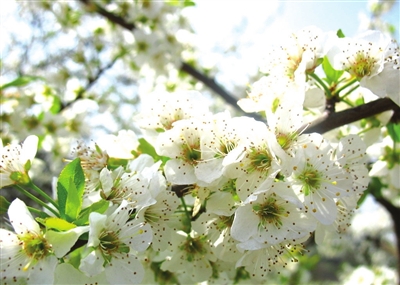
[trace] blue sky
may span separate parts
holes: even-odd
[[[360,30],[362,14],[369,16],[368,1],[334,1],[330,0],[310,1],[295,0],[289,1],[267,0],[198,0],[195,7],[187,10],[188,17],[199,37],[197,45],[200,47],[201,61],[204,65],[217,66],[223,71],[218,73],[217,78],[219,82],[229,89],[233,88],[233,83],[237,85],[246,85],[247,75],[252,74],[257,70],[257,64],[265,47],[279,42],[279,38],[308,26],[313,25],[318,27],[327,32],[342,29],[346,36],[355,36]],[[384,18],[399,28],[399,2]]]

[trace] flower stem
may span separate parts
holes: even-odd
[[[31,188],[45,199],[47,202],[51,203],[54,207],[58,209],[58,203],[54,201],[51,197],[38,187],[32,182],[31,182],[27,185]]]
[[[356,82],[358,81],[356,77],[355,77],[351,79],[345,84],[341,87],[339,89],[335,90],[333,95],[340,95],[338,94],[346,88],[352,85]],[[359,85],[358,85],[354,88],[353,88],[347,93],[343,96],[341,97],[345,97],[346,96],[359,87]]]
[[[182,203],[185,213],[186,217],[188,221],[189,231],[190,233],[191,223],[191,217],[189,212],[187,208],[186,201],[185,203],[184,197],[181,197],[180,199]]]
[[[20,186],[19,185],[15,185],[18,190],[23,194],[40,205],[47,209],[51,212],[57,217],[59,217],[59,214],[50,206],[32,194],[30,193],[26,190]]]
[[[307,74],[314,79],[324,90],[328,99],[331,98],[332,98],[333,95],[331,91],[323,80],[315,73],[313,73]]]

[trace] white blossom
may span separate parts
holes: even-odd
[[[0,257],[2,282],[15,282],[25,280],[27,284],[53,284],[54,276],[54,271],[58,263],[57,256],[61,256],[69,250],[83,231],[71,235],[67,235],[67,240],[64,239],[65,235],[61,233],[58,237],[53,236],[48,240],[47,235],[52,231],[49,231],[45,234],[40,228],[39,224],[35,220],[29,212],[25,203],[17,198],[10,205],[8,211],[9,220],[14,229],[15,233],[5,229],[0,229],[1,240],[0,241]]]
[[[0,188],[10,185],[15,184],[26,184],[30,182],[30,179],[28,173],[31,167],[31,165],[36,154],[38,145],[38,137],[33,135],[27,137],[22,146],[18,144],[14,144],[3,146],[2,140],[0,146],[1,148],[0,153],[1,157],[0,164]]]
[[[348,196],[352,193],[353,184],[353,180],[351,175],[335,164],[335,161],[331,160],[332,150],[329,146],[324,146],[324,140],[320,143],[313,142],[305,143],[302,147],[298,149],[292,162],[292,167],[293,171],[291,175],[288,179],[293,189],[308,211],[319,221],[323,224],[329,225],[336,219],[337,213],[336,199],[341,197]]]
[[[136,220],[129,221],[131,211],[127,206],[127,202],[123,201],[119,207],[112,213],[109,216],[93,212],[89,215],[89,237],[87,247],[84,252],[79,269],[90,277],[95,276],[105,271],[105,275],[108,282],[112,284],[139,284],[143,278],[144,274],[144,269],[136,253],[146,250],[152,241],[152,232],[149,225],[135,221]]]

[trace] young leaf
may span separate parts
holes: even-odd
[[[24,86],[31,82],[35,80],[42,79],[41,77],[35,76],[30,76],[27,75],[19,77],[12,81],[0,86],[0,90],[3,90],[10,87],[19,87]]]
[[[139,143],[138,152],[140,153],[144,153],[150,155],[155,161],[159,161],[160,160],[164,163],[169,159],[168,157],[160,156],[157,154],[153,146],[143,138],[140,138],[139,141],[140,145]]]
[[[338,34],[336,35],[340,38],[344,38],[345,36],[342,30],[340,29],[339,29],[336,34]]]
[[[10,205],[10,202],[6,200],[7,199],[3,196],[0,196],[0,215],[3,215],[7,213],[9,205]]]
[[[57,190],[59,206],[60,217],[70,222],[74,221],[77,217],[81,209],[82,201],[82,197],[84,189],[85,183],[85,177],[81,166],[79,157],[68,164],[62,171],[58,180],[57,186]]]
[[[74,224],[80,226],[87,225],[89,221],[89,217],[90,213],[95,212],[102,214],[107,210],[109,206],[109,202],[105,200],[101,200],[98,202],[94,203],[90,206],[82,210],[79,215]]]
[[[391,122],[386,125],[388,132],[390,136],[393,140],[395,143],[400,142],[400,124],[396,123],[391,123]]]
[[[326,75],[326,78],[329,84],[335,83],[339,81],[339,78],[343,75],[344,71],[340,70],[335,70],[330,63],[328,58],[325,56],[323,61],[322,63],[322,67]]]
[[[68,222],[65,220],[55,217],[48,217],[50,218],[42,219],[40,221],[41,223],[46,226],[47,229],[54,229],[58,231],[66,231],[76,227],[77,226],[73,224]]]

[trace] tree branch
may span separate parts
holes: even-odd
[[[226,90],[216,83],[214,79],[207,76],[187,63],[183,61],[181,63],[180,70],[190,75],[199,81],[203,83],[215,93],[221,97],[230,105],[236,110],[240,112],[240,113],[244,113],[242,109],[237,105],[237,99]],[[120,26],[132,32],[137,26],[133,23],[128,22],[120,16],[106,10],[96,3],[89,0],[78,0],[84,4],[89,11],[98,13],[103,16],[111,22]],[[247,114],[245,115],[250,116],[258,120],[263,120],[263,118],[257,114]]]
[[[311,124],[305,131],[305,133],[313,133],[311,132],[323,133],[327,132],[341,126],[352,123],[361,119],[370,117],[381,113],[385,111],[392,110],[396,112],[400,111],[400,107],[394,103],[391,99],[387,98],[382,98],[353,108],[338,112],[330,113],[326,113],[320,118],[311,123]]]
[[[397,238],[397,260],[398,258],[397,266],[397,270],[399,275],[399,279],[398,284],[400,284],[400,208],[399,208],[395,206],[389,201],[382,197],[381,195],[377,195],[374,191],[371,191],[371,193],[374,197],[376,201],[382,205],[389,213],[392,219],[393,223],[393,227],[395,234]]]
[[[77,97],[72,101],[61,105],[61,110],[62,110],[69,107],[71,105],[78,100],[83,98],[84,93],[97,81],[104,72],[112,67],[121,56],[122,55],[117,55],[113,60],[103,67],[99,69],[98,70],[94,76],[90,76],[88,79],[88,82],[84,88],[78,92]]]
[[[128,22],[124,19],[123,18],[112,13],[106,10],[95,2],[94,2],[90,0],[78,0],[85,5],[90,12],[95,12],[103,16],[109,20],[109,21],[114,23],[128,30],[132,31],[136,29],[136,25],[133,23]]]
[[[245,113],[244,112],[237,103],[238,99],[237,99],[216,83],[214,79],[207,76],[200,72],[192,66],[185,62],[182,62],[181,65],[180,70],[185,72],[201,82],[202,82],[213,91],[221,97],[236,110],[241,113]],[[265,120],[261,116],[256,113],[246,113],[246,116],[250,116],[257,120],[261,121]]]

